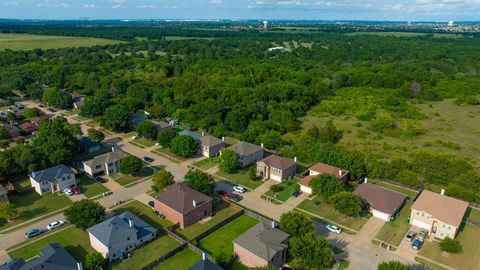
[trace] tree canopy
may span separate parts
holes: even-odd
[[[218,166],[220,171],[228,173],[233,173],[237,171],[239,167],[239,162],[238,157],[235,152],[231,149],[222,149],[221,152],[219,164]]]
[[[120,172],[124,174],[134,174],[141,170],[143,166],[143,162],[138,157],[134,156],[129,156],[122,158],[120,161]]]
[[[98,202],[86,199],[75,202],[68,208],[65,211],[65,216],[68,222],[74,224],[78,228],[84,230],[103,221],[105,214],[105,208],[98,203]]]
[[[172,139],[171,144],[171,151],[176,155],[184,157],[191,157],[196,154],[197,151],[199,146],[198,145],[197,141],[190,136],[186,135],[179,135]]]
[[[215,185],[215,181],[212,176],[211,177],[208,173],[195,169],[193,170],[189,170],[185,176],[185,183],[190,187],[205,194],[212,194],[214,191]]]

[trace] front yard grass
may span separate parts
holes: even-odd
[[[153,212],[152,208],[136,200],[127,203],[119,207],[114,209],[114,212],[119,214],[126,211],[129,211],[136,215],[143,220],[149,224],[156,228],[165,227],[169,227],[175,224],[166,219],[162,219]]]
[[[406,196],[412,200],[414,200],[416,197],[418,193],[414,191],[400,186],[394,185],[378,180],[372,179],[373,180],[369,180],[369,183],[386,188],[387,189],[400,193]]]
[[[143,146],[149,148],[147,147],[151,147],[155,145],[155,141],[150,140],[143,138],[138,138],[133,141],[133,142],[137,143]]]
[[[136,269],[140,269],[146,266],[160,257],[178,247],[181,245],[178,241],[166,235],[163,235],[156,238],[156,239],[137,249],[132,252],[132,257],[123,261],[116,261],[110,265],[109,265],[108,269],[125,270]]]
[[[290,180],[286,180],[281,183],[277,184],[278,185],[283,187],[282,191],[276,193],[271,189],[264,194],[271,197],[283,202],[287,201],[295,190],[298,182],[300,180],[296,179],[288,179]]]
[[[188,241],[193,239],[222,221],[231,216],[237,213],[242,210],[240,207],[223,201],[220,204],[214,205],[214,216],[207,222],[203,224],[199,223],[196,223],[184,229],[177,229],[176,233],[181,236]]]
[[[41,249],[43,249],[47,244],[54,243],[58,243],[63,247],[77,260],[84,261],[87,254],[91,253],[94,251],[92,247],[91,249],[88,233],[85,231],[78,229],[73,226],[71,226],[61,231],[54,233],[46,237],[36,241],[34,240],[29,244],[14,250],[7,251],[9,256],[15,259],[23,258],[23,259],[27,260],[36,256],[40,254]]]
[[[255,189],[263,183],[263,181],[259,180],[252,180],[249,173],[250,167],[238,171],[237,173],[231,174],[226,173],[222,172],[218,172],[216,175],[227,179],[231,181],[239,184],[250,189]]]
[[[217,165],[218,165],[220,157],[218,156],[214,156],[216,157],[213,157],[201,160],[193,164],[195,166],[200,168],[204,170],[207,170]]]
[[[161,147],[159,148],[152,151],[152,152],[166,157],[179,162],[187,161],[189,159],[184,157],[178,156],[171,152],[170,148]]]
[[[46,194],[42,196],[38,194],[35,190],[31,189],[22,193],[9,195],[9,199],[11,203],[15,206],[19,213],[19,217],[15,220],[11,222],[7,222],[3,219],[0,219],[0,229],[5,229],[17,225],[21,223],[26,222],[36,217],[42,216],[59,209],[70,206],[72,203],[66,196],[58,194]]]
[[[339,224],[351,229],[358,231],[365,224],[368,219],[364,218],[368,214],[363,214],[363,216],[357,217],[349,217],[340,213],[334,209],[333,205],[329,204],[322,199],[318,197],[312,199],[306,199],[297,206],[298,208]],[[321,203],[317,205],[314,203],[317,200]]]
[[[105,192],[110,191],[109,190],[96,180],[86,176],[81,176],[83,177],[78,178],[77,181],[78,186],[82,192],[86,197],[91,198],[101,194]]]
[[[21,179],[15,180],[13,180],[12,183],[14,185],[17,192],[21,192],[31,188],[31,183],[29,177],[26,177]]]
[[[377,232],[376,238],[380,240],[394,245],[399,246],[402,240],[409,230],[410,226],[406,220],[410,215],[410,210],[411,204],[405,204],[401,210],[398,216],[394,221],[386,222],[382,227],[378,233]]]
[[[456,238],[461,244],[463,251],[458,254],[452,254],[441,252],[438,241],[425,241],[418,254],[419,255],[426,257],[440,263],[447,265],[456,269],[480,269],[480,251],[478,243],[480,236],[480,228],[470,224],[464,224]]]
[[[201,256],[199,254],[188,248],[185,248],[185,249],[181,251],[173,256],[169,258],[153,269],[156,270],[170,270],[175,269],[182,270],[186,270],[188,269],[199,261],[201,260]]]
[[[198,247],[206,251],[214,257],[218,256],[222,253],[233,254],[233,243],[232,241],[249,229],[256,225],[259,221],[245,214],[228,223],[216,231],[204,238],[200,241]]]
[[[128,185],[145,177],[152,176],[154,173],[154,168],[148,166],[144,166],[139,172],[133,175],[124,175],[119,173],[120,177],[114,179],[116,182],[123,186],[124,186]]]

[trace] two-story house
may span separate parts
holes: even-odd
[[[90,160],[83,162],[84,170],[89,176],[94,177],[100,175],[109,175],[114,174],[118,172],[120,167],[120,160],[126,156],[126,154],[120,151],[116,150],[112,148],[112,152],[100,155]]]
[[[302,192],[304,192],[308,194],[312,194],[311,181],[317,176],[321,174],[328,174],[334,176],[339,180],[347,184],[349,175],[349,171],[344,169],[338,168],[337,167],[322,163],[317,163],[309,168],[309,174],[300,180],[299,184]]]
[[[257,145],[246,142],[241,142],[237,144],[230,147],[228,148],[233,150],[236,154],[238,156],[239,164],[242,168],[246,167],[262,159],[264,154],[264,149],[261,147]]]
[[[36,172],[32,172],[29,176],[31,184],[31,186],[35,188],[36,192],[42,195],[46,193],[53,193],[61,191],[72,186],[76,184],[75,172],[65,165],[61,164],[53,167],[48,168],[44,170]]]
[[[270,179],[281,182],[285,179],[291,178],[295,175],[296,171],[296,161],[273,154],[257,162],[257,176],[261,177],[264,179]]]
[[[224,141],[213,136],[207,135],[200,138],[200,151],[199,149],[200,154],[206,157],[208,157],[217,156],[220,152],[221,149],[225,147],[225,143]]]

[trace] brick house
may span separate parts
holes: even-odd
[[[126,154],[120,151],[118,151],[112,148],[112,152],[100,155],[90,160],[83,162],[84,169],[85,173],[92,177],[100,175],[109,175],[117,173],[119,170],[120,164],[120,160],[126,156]]]
[[[69,188],[73,185],[76,185],[76,181],[75,174],[70,168],[62,164],[52,167],[48,168],[44,170],[36,172],[32,172],[29,176],[32,187],[41,195],[47,193],[51,193],[60,192],[67,188]]]
[[[22,122],[19,126],[20,129],[24,132],[28,134],[31,134],[38,130],[42,121],[49,121],[55,116],[51,114],[45,114],[45,115],[34,117],[26,121]]]
[[[237,144],[230,147],[228,148],[233,150],[237,155],[239,160],[239,165],[243,168],[248,166],[262,159],[263,159],[264,151],[262,147],[249,143],[245,142],[241,142]]]
[[[398,213],[403,206],[406,200],[406,196],[397,192],[392,191],[369,183],[365,183],[360,185],[354,190],[353,194],[354,194],[361,198],[365,205],[368,205],[369,209],[373,216],[381,219],[386,221],[390,221],[391,217]]]
[[[348,183],[349,171],[342,169],[326,164],[322,163],[318,163],[309,168],[309,174],[300,180],[299,184],[302,192],[309,193],[307,194],[312,194],[312,189],[310,184],[313,179],[318,175],[323,174],[329,174],[335,176],[339,180],[345,183]]]
[[[411,207],[410,220],[410,224],[424,229],[428,230],[430,234],[439,239],[443,239],[449,237],[453,239],[456,235],[461,225],[469,204],[467,202],[450,197],[444,195],[444,189],[440,194],[426,190],[423,190],[417,198]]]
[[[193,189],[182,183],[178,183],[165,188],[165,191],[156,196],[154,204],[156,210],[163,214],[166,218],[176,224],[178,223],[181,228],[187,227],[199,221],[212,215],[212,198],[200,192]]]
[[[200,154],[206,157],[218,156],[217,155],[221,152],[219,151],[225,147],[225,143],[224,141],[213,136],[208,135],[200,138]]]
[[[294,160],[286,158],[273,154],[257,162],[257,167],[256,171],[258,176],[264,179],[271,179],[280,182],[291,177],[295,176],[296,170],[296,163]]]
[[[154,239],[157,234],[157,230],[153,227],[135,215],[128,211],[126,211],[119,215],[113,217],[89,228],[87,230],[92,248],[102,254],[102,256],[110,261],[125,257],[127,253],[131,252],[140,246]]]
[[[274,227],[274,223],[268,224],[261,222],[256,225],[238,237],[233,241],[234,247],[234,253],[237,255],[240,262],[250,268],[267,266],[274,268],[278,268],[284,265],[287,259],[288,241],[289,235],[286,233]]]

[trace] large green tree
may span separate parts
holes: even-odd
[[[308,233],[303,235],[291,238],[289,244],[289,249],[290,253],[293,257],[299,261],[300,265],[307,269],[330,269],[333,265],[335,261],[333,257],[332,247],[324,237],[320,236],[316,236],[312,233]]]
[[[45,90],[44,89],[42,96],[42,101],[56,108],[63,109],[68,108],[71,104],[71,96],[67,92],[60,90],[56,88],[49,88]]]
[[[68,208],[65,211],[65,216],[68,222],[75,225],[78,228],[84,230],[101,222],[102,222],[105,216],[105,208],[101,205],[98,202],[86,199],[75,202]]]
[[[94,128],[89,128],[87,131],[88,137],[93,141],[98,142],[102,142],[105,138],[105,134],[101,131]]]
[[[293,237],[305,235],[309,233],[314,233],[314,226],[312,221],[306,216],[302,213],[294,211],[290,211],[281,215],[280,220],[280,228],[289,234]]]
[[[239,162],[238,157],[235,152],[231,149],[226,148],[226,149],[221,150],[221,154],[219,158],[219,164],[218,166],[220,171],[228,173],[233,173],[237,171],[239,167]]]
[[[186,135],[179,135],[174,138],[171,142],[171,150],[173,154],[184,157],[191,157],[195,155],[199,147],[197,141],[190,136]]]
[[[212,194],[214,191],[215,185],[215,181],[212,176],[211,177],[208,173],[195,169],[193,170],[189,170],[185,176],[185,183],[190,187],[205,194]]]
[[[0,140],[3,140],[10,139],[10,136],[8,132],[6,127],[2,125],[0,125]]]
[[[13,204],[7,201],[4,201],[0,202],[0,217],[5,219],[8,221],[14,220],[15,219],[19,216],[19,212],[18,211]]]
[[[398,261],[391,261],[387,262],[382,262],[378,264],[377,270],[411,270],[411,268],[405,265]]]
[[[101,120],[102,126],[106,127],[105,128],[117,131],[127,130],[130,126],[131,117],[132,115],[130,111],[126,107],[122,105],[114,105],[107,108]]]
[[[332,196],[344,190],[344,185],[342,181],[337,179],[335,176],[328,174],[321,174],[317,176],[311,181],[312,191],[314,195],[318,195],[324,198],[324,199],[329,200],[331,196]]]
[[[174,178],[174,176],[168,171],[164,169],[160,169],[152,178],[152,179],[154,186],[151,186],[157,191],[163,191],[166,187],[171,185],[175,183]]]
[[[333,204],[335,209],[341,213],[342,213],[348,216],[357,216],[361,211],[361,199],[357,196],[350,192],[344,191],[342,191],[332,196],[330,200]]]
[[[124,174],[134,174],[138,172],[142,169],[143,165],[143,163],[138,157],[132,156],[127,156],[120,160],[120,172]]]
[[[175,130],[171,129],[166,129],[166,130],[159,132],[157,136],[157,140],[159,144],[163,147],[170,147],[173,139],[178,136],[178,134]]]
[[[154,140],[157,136],[157,129],[154,123],[150,121],[146,120],[140,123],[136,130],[139,136],[143,137],[147,139]]]
[[[85,269],[88,270],[100,270],[104,269],[105,262],[105,258],[103,257],[101,253],[97,252],[92,252],[87,255],[85,259]]]

